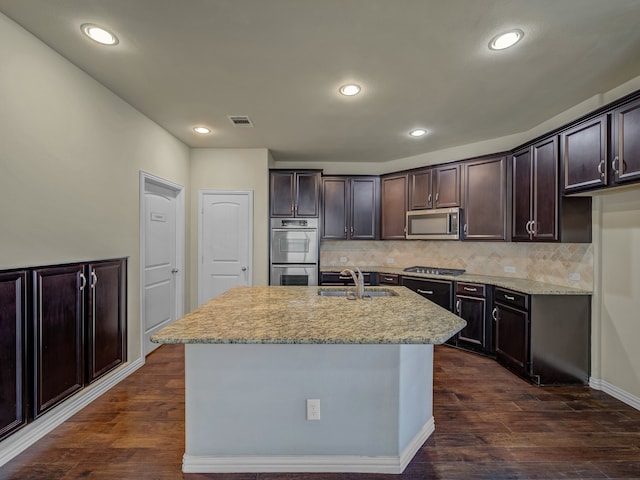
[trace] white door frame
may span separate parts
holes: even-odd
[[[176,221],[175,225],[176,235],[175,241],[176,255],[176,267],[178,271],[175,276],[175,319],[179,318],[184,315],[185,269],[185,188],[181,185],[141,170],[139,174],[139,196],[140,214],[139,218],[140,232],[140,346],[141,358],[145,357],[145,303],[144,298],[145,274],[146,238],[145,219],[147,215],[145,197],[145,187],[149,184],[157,185],[174,191],[176,195]]]
[[[202,223],[204,204],[204,196],[208,194],[239,195],[248,195],[249,200],[248,209],[249,222],[248,229],[250,239],[248,251],[248,266],[250,275],[248,277],[249,285],[253,285],[253,190],[230,190],[208,189],[198,190],[198,277],[198,303],[200,306],[203,302],[204,293],[202,290],[202,285],[201,276],[203,272],[202,265],[204,252],[203,251],[203,227]]]

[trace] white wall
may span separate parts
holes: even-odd
[[[510,150],[533,139],[570,122],[626,95],[640,89],[640,76],[631,80],[609,91],[596,95],[536,126],[530,130],[506,136],[417,155],[373,164],[366,162],[290,162],[274,161],[272,168],[311,168],[322,169],[325,174],[383,174],[413,168],[459,160]]]
[[[596,287],[592,316],[593,328],[592,346],[594,365],[592,377],[598,381],[604,382],[604,391],[612,389],[611,393],[624,399],[626,394],[631,395],[630,402],[640,408],[640,349],[638,345],[640,333],[640,187],[618,191],[597,196],[594,217],[598,224],[597,236],[594,236],[594,254],[599,283]]]
[[[253,256],[253,285],[268,285],[268,278],[269,192],[268,167],[270,154],[267,149],[221,149],[200,148],[191,150],[190,210],[191,214],[191,280],[190,309],[197,307],[198,231],[198,191],[205,189],[236,190],[250,190],[254,191]]]
[[[129,256],[128,287],[128,349],[130,362],[140,357],[139,191],[139,170],[144,170],[188,187],[189,151],[186,146],[6,17],[0,14],[0,157],[0,269]]]

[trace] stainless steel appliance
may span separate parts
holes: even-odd
[[[318,273],[317,265],[313,265],[279,264],[271,264],[270,277],[270,285],[291,286],[310,286],[317,285]]]
[[[314,218],[303,219],[281,218],[271,219],[271,264],[295,263],[300,264],[317,264],[318,260],[318,219]]]
[[[406,239],[460,240],[461,227],[460,229],[461,215],[459,206],[451,208],[447,208],[424,210],[407,211],[407,223]]]
[[[318,285],[318,278],[319,246],[318,218],[271,218],[270,258],[270,285]]]
[[[408,272],[426,274],[437,275],[441,275],[456,276],[465,273],[465,269],[441,268],[437,267],[423,266],[413,266],[411,267],[407,267],[402,271]]]

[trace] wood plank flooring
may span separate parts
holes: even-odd
[[[402,475],[340,474],[182,474],[181,459],[184,449],[184,348],[179,345],[165,345],[148,357],[145,366],[0,469],[0,479],[124,479],[299,480],[536,479],[640,479],[640,412],[605,394],[585,387],[535,387],[508,372],[492,360],[445,346],[436,347],[434,381],[434,412],[436,431],[428,440]]]

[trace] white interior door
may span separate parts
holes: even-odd
[[[252,285],[252,257],[253,191],[217,191],[205,190],[199,192],[199,254],[200,260],[198,280],[198,294],[199,306],[236,285]]]
[[[170,184],[163,185],[159,180],[146,177],[143,184],[143,198],[141,223],[143,242],[141,255],[143,264],[142,301],[142,313],[144,333],[144,353],[148,354],[160,345],[149,342],[150,336],[182,315],[182,295],[183,281],[181,251],[181,233],[184,229],[183,209],[181,200],[182,190]]]

